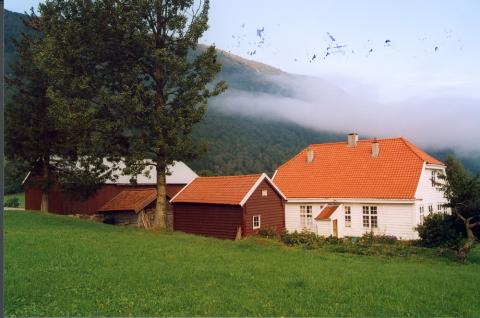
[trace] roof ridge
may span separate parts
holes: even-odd
[[[264,173],[258,173],[254,174],[239,175],[223,176],[200,176],[195,179],[204,179],[225,178],[229,178],[246,177],[260,176]]]
[[[305,147],[302,149],[294,156],[276,168],[277,171],[291,161],[295,159],[299,156],[306,150],[310,147],[314,146],[327,145],[343,144],[347,144],[347,141],[340,141],[336,142],[332,142],[322,143],[310,144]],[[400,139],[404,138],[401,136],[399,137],[391,137],[387,138],[375,139],[378,141],[391,140]],[[376,138],[370,138],[368,139],[358,140],[358,142],[365,142],[372,141]]]
[[[375,140],[380,141],[393,140],[400,139],[404,138],[401,136],[400,137],[396,137],[380,138],[376,138],[360,139],[356,142],[367,142]],[[311,144],[308,146],[330,145],[337,144],[345,144],[348,142],[346,141],[339,141],[337,142],[319,143]]]
[[[420,153],[419,155],[415,149],[413,149],[413,148],[410,144],[410,143],[406,138],[402,137],[400,138],[405,145],[421,160],[423,161],[421,162],[426,162],[426,160],[420,156]]]
[[[428,164],[430,160],[430,158],[441,163],[442,164],[443,164],[441,161],[434,157],[429,154],[423,150],[419,148],[414,144],[404,137],[399,138],[404,142],[407,147],[416,155],[419,159]],[[426,158],[422,157],[422,155],[424,155],[428,157]]]

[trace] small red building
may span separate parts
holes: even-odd
[[[181,190],[170,202],[173,208],[174,230],[226,239],[234,239],[240,236],[244,237],[248,235],[257,234],[260,228],[274,228],[278,233],[285,227],[284,210],[284,204],[285,198],[281,191],[276,187],[266,174],[213,177],[198,177]]]

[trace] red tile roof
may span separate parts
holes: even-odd
[[[322,209],[320,213],[315,219],[316,220],[325,220],[329,219],[331,215],[335,212],[338,207],[338,205],[328,205]]]
[[[133,189],[125,190],[121,192],[112,199],[102,206],[99,210],[99,212],[118,211],[133,211],[137,213],[156,200],[156,189],[150,188],[148,189]]]
[[[218,204],[239,205],[244,198],[252,188],[262,175],[263,174],[254,174],[250,175],[232,176],[210,177],[199,177],[195,179],[180,192],[177,196],[172,199],[171,203],[207,203]]]
[[[368,198],[391,199],[413,199],[415,194],[424,162],[431,164],[443,165],[443,164],[403,138],[378,139],[380,146],[380,154],[376,157],[371,156],[371,145],[374,140],[359,140],[356,147],[348,147],[346,142],[310,145],[286,163],[279,167],[274,177],[274,181],[287,198]],[[314,150],[314,157],[313,162],[308,163],[306,159],[308,149]]]

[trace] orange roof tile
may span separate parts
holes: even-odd
[[[316,220],[324,220],[329,219],[330,216],[335,212],[338,207],[338,205],[328,205],[322,209],[320,213],[315,219]]]
[[[371,156],[371,145],[374,140],[360,140],[356,147],[349,148],[345,142],[311,145],[284,164],[279,167],[274,177],[274,181],[287,198],[368,198],[391,199],[413,199],[417,187],[424,162],[431,164],[443,164],[403,138],[377,139],[380,144],[380,154],[376,157]],[[314,150],[314,162],[308,163],[306,159],[308,149]]]
[[[263,174],[253,174],[251,175],[230,176],[212,177],[199,177],[195,179],[181,191],[172,200],[173,203],[207,203],[218,204],[239,205],[244,198]]]
[[[117,195],[111,200],[104,204],[99,210],[99,212],[118,211],[133,211],[136,213],[140,212],[141,210],[151,203],[156,200],[156,189],[148,188],[150,189],[132,189],[124,190]]]

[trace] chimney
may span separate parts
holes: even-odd
[[[307,152],[307,163],[309,163],[313,162],[314,158],[314,153],[313,149],[308,149]]]
[[[371,145],[372,149],[372,157],[378,157],[380,152],[380,145],[376,138],[375,138]]]
[[[358,138],[358,134],[355,133],[351,133],[347,135],[348,147],[352,148],[357,146]]]

